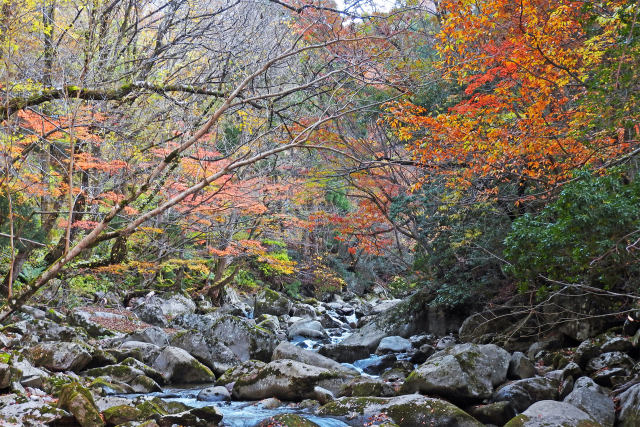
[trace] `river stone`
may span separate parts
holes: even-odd
[[[412,347],[410,342],[408,339],[397,336],[390,336],[382,339],[379,344],[375,352],[377,354],[397,353],[404,352],[408,352]]]
[[[523,379],[533,377],[536,373],[535,368],[532,362],[528,359],[524,353],[515,351],[511,356],[509,364],[508,374],[508,378],[513,379]]]
[[[550,400],[545,400],[535,403],[525,411],[508,422],[504,427],[547,427],[551,426],[574,427],[598,427],[601,425],[589,415],[576,407],[567,403]]]
[[[103,413],[104,419],[108,425],[120,425],[132,421],[136,421],[140,419],[142,415],[141,411],[134,407],[127,405],[119,405],[106,409]]]
[[[152,367],[161,373],[167,382],[176,383],[203,383],[215,381],[215,377],[212,371],[184,350],[176,347],[167,346],[160,353],[153,363]]]
[[[271,397],[289,401],[298,401],[309,398],[315,398],[314,387],[321,387],[336,395],[343,384],[351,379],[351,375],[314,366],[291,360],[284,359],[272,361],[263,367],[241,376],[235,382],[232,394],[235,399],[242,400],[259,400]]]
[[[360,376],[355,378],[343,386],[339,394],[340,396],[351,397],[367,397],[371,396],[378,397],[391,397],[397,394],[391,385],[385,381],[375,378],[364,376]]]
[[[250,373],[258,370],[266,366],[266,363],[256,360],[248,360],[237,366],[231,368],[221,375],[216,382],[217,385],[227,385],[235,382],[239,378]]]
[[[77,343],[61,342],[47,342],[37,345],[29,350],[29,355],[31,359],[36,366],[41,366],[53,371],[70,371],[79,372],[88,364],[91,359],[90,353],[83,347]]]
[[[618,416],[618,427],[635,427],[640,425],[640,384],[636,384],[624,392],[619,395],[619,404],[620,410]]]
[[[433,427],[479,427],[484,425],[456,406],[443,400],[414,394],[389,398],[373,397],[366,398],[360,397],[344,397],[322,406],[318,411],[318,415],[326,416],[345,417],[340,419],[352,426],[360,426],[367,425],[373,419],[395,423],[386,425],[396,425],[400,427],[413,427],[421,425]]]
[[[9,420],[13,421],[2,425],[13,426],[36,426],[63,425],[76,424],[73,416],[63,409],[57,408],[50,398],[43,398],[37,397],[26,400],[24,394],[19,394],[14,393],[0,395],[0,422]]]
[[[171,339],[171,345],[175,347],[181,348],[186,351],[213,370],[216,375],[220,375],[232,367],[241,363],[240,359],[234,352],[221,342],[210,337],[206,337],[200,331],[193,330],[176,333]]]
[[[263,314],[268,314],[278,316],[289,314],[292,306],[292,302],[289,299],[275,291],[265,288],[256,295],[254,303],[254,318],[256,318]]]
[[[320,322],[316,320],[304,319],[299,321],[298,321],[289,327],[288,331],[288,335],[289,339],[293,339],[296,337],[303,337],[317,339],[323,339],[328,337],[327,333]]]
[[[273,350],[278,343],[273,333],[257,326],[251,320],[229,315],[224,315],[213,323],[210,329],[201,331],[206,338],[215,341],[221,342],[231,350],[241,362],[251,359],[255,359],[267,362],[270,360]]]
[[[591,381],[591,384],[581,381],[577,381],[574,385],[574,389],[563,401],[572,405],[584,411],[605,427],[613,427],[615,419],[615,407],[612,399],[605,395],[597,385]],[[591,378],[584,377],[586,380]]]
[[[487,404],[477,405],[467,408],[466,411],[468,413],[479,421],[491,425],[501,426],[505,424],[517,414],[510,402],[503,401],[501,402],[496,402]]]
[[[164,378],[161,373],[151,367],[136,359],[131,357],[128,358],[121,361],[121,365],[129,366],[137,369],[143,372],[146,376],[151,378],[155,381],[161,384],[164,382]]]
[[[487,398],[491,396],[494,386],[503,383],[506,379],[510,357],[508,352],[494,344],[481,345],[466,343],[450,347],[431,356],[426,362],[411,373],[403,386],[403,392],[420,392],[426,394],[434,394],[458,400],[474,400]]]
[[[111,378],[125,383],[129,383],[139,376],[145,374],[142,370],[126,365],[117,364],[104,367],[89,369],[83,372],[83,375],[94,377],[107,376]]]
[[[71,383],[63,386],[60,392],[58,404],[59,407],[68,411],[73,415],[79,424],[83,427],[100,427],[106,425],[101,417],[92,395],[90,391],[82,386],[78,383]]]
[[[227,401],[231,400],[231,396],[227,388],[223,386],[215,386],[213,387],[205,388],[200,391],[197,396],[197,400],[201,401],[210,402],[214,402]]]
[[[544,377],[537,377],[533,378],[528,378],[512,382],[505,385],[496,390],[492,398],[494,402],[506,401],[510,402],[513,408],[519,413],[523,411],[537,401],[546,400],[554,400],[558,398],[558,382]]]
[[[333,360],[323,356],[315,352],[303,349],[289,342],[281,342],[275,349],[272,356],[272,360],[286,359],[293,360],[310,365],[332,370],[341,371],[352,374],[357,374],[357,371],[346,367],[339,363]]]

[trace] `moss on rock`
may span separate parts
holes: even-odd
[[[125,423],[131,421],[137,421],[141,419],[142,412],[137,408],[126,405],[119,405],[106,409],[103,413],[104,418],[107,424],[112,425],[116,425]]]

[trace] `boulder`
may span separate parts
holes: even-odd
[[[278,343],[273,334],[268,330],[258,327],[251,320],[229,315],[225,315],[215,321],[208,330],[200,330],[206,338],[212,341],[218,341],[222,343],[234,353],[240,361],[245,361],[251,359],[261,360],[266,362],[270,360],[273,350]]]
[[[397,336],[390,336],[382,339],[379,344],[375,352],[377,354],[397,353],[404,352],[408,352],[412,347],[410,342],[408,339]]]
[[[319,427],[319,425],[298,414],[278,414],[260,421],[255,427],[271,427],[275,426],[290,427]]]
[[[35,426],[64,425],[77,424],[72,415],[64,409],[58,408],[50,397],[32,394],[30,399],[25,399],[24,394],[11,393],[0,395],[0,421],[3,425],[12,426]]]
[[[254,317],[256,318],[263,314],[268,314],[278,316],[289,314],[293,303],[286,297],[268,288],[265,288],[255,296],[254,307]]]
[[[197,396],[197,400],[201,401],[210,402],[214,402],[227,401],[231,400],[231,396],[227,388],[223,386],[216,386],[214,387],[204,388],[199,392]]]
[[[147,364],[151,364],[160,353],[161,347],[147,342],[135,341],[126,341],[119,345],[119,348],[125,351],[123,359],[129,357],[133,357]]]
[[[33,366],[28,360],[24,359],[19,359],[14,358],[11,363],[14,369],[16,369],[21,373],[20,380],[20,384],[26,387],[43,388],[44,380],[50,376],[44,371]]]
[[[29,350],[29,356],[36,366],[41,366],[53,371],[71,371],[78,372],[84,368],[91,360],[91,355],[84,347],[76,343],[62,342],[48,342],[37,345]]]
[[[392,386],[386,382],[375,378],[365,376],[361,376],[355,378],[343,386],[339,394],[340,396],[353,397],[391,397],[396,395],[396,393]]]
[[[352,426],[359,426],[368,425],[372,420],[376,420],[377,425],[396,425],[400,427],[413,427],[423,425],[434,427],[479,427],[484,425],[456,406],[446,401],[414,394],[388,398],[376,397],[365,398],[361,397],[345,397],[326,404],[317,411],[318,415],[324,416],[339,417],[343,421]]]
[[[546,400],[535,403],[525,411],[508,422],[504,427],[546,427],[551,426],[574,427],[598,427],[601,425],[589,415],[583,411],[567,403],[550,400]]]
[[[510,358],[509,353],[503,349],[492,344],[482,345],[467,343],[453,346],[432,355],[426,362],[411,373],[403,386],[403,392],[418,392],[437,395],[457,400],[477,400],[487,398],[491,396],[496,385],[503,383],[506,379]]]
[[[213,370],[216,375],[220,375],[232,367],[241,363],[240,358],[221,341],[213,339],[209,336],[208,337],[196,330],[190,330],[175,334],[171,339],[170,344],[175,347],[181,348],[186,351]]]
[[[566,396],[563,401],[572,405],[582,410],[591,416],[595,420],[605,427],[613,427],[615,420],[615,406],[613,400],[605,394],[603,390],[588,377],[582,377],[577,380],[574,385],[573,391]]]
[[[512,382],[505,385],[496,390],[492,398],[494,402],[508,401],[518,413],[522,412],[534,403],[538,401],[547,400],[554,400],[558,398],[558,382],[544,377],[536,377],[534,378],[528,378]]]
[[[640,425],[640,384],[636,384],[624,392],[619,395],[619,404],[620,410],[618,416],[618,427],[635,427]]]
[[[535,367],[531,361],[521,352],[516,351],[512,355],[509,364],[508,374],[508,378],[513,379],[523,379],[533,377],[536,373]]]
[[[68,411],[73,415],[78,423],[83,427],[100,427],[106,425],[101,417],[92,395],[90,391],[82,386],[78,383],[70,383],[61,388],[58,404],[59,407]]]
[[[516,416],[516,412],[510,402],[503,401],[501,402],[497,402],[472,406],[473,407],[466,408],[466,412],[468,413],[479,421],[491,425],[502,426],[508,422],[511,419]]]
[[[127,405],[117,405],[104,410],[103,415],[105,420],[108,425],[119,425],[127,423],[132,421],[136,421],[140,420],[142,416],[142,412],[138,409],[134,407]]]
[[[83,328],[91,337],[98,337],[108,335],[114,335],[111,331],[105,328],[94,320],[95,316],[87,311],[76,309],[69,314],[68,319],[70,324]],[[117,315],[110,313],[102,313],[105,315],[117,316]],[[119,316],[123,318],[125,316]]]
[[[320,322],[316,320],[304,319],[299,321],[298,321],[289,327],[288,331],[288,335],[289,339],[293,339],[296,337],[301,337],[319,339],[323,339],[328,337],[327,333]]]
[[[266,366],[266,363],[256,360],[248,360],[237,366],[231,368],[221,375],[216,382],[216,384],[221,385],[227,385],[235,382],[239,378],[252,372],[259,370],[265,366]]]
[[[131,341],[148,343],[153,344],[157,346],[163,346],[168,345],[170,340],[170,336],[161,328],[156,326],[152,326],[145,329],[141,331],[137,331],[132,333],[125,338],[124,341]]]
[[[160,353],[153,363],[152,367],[163,375],[165,381],[175,383],[205,383],[215,381],[215,377],[212,371],[197,360],[184,350],[176,347],[167,346]]]
[[[334,371],[301,363],[296,361],[283,359],[273,361],[260,368],[238,377],[234,385],[232,394],[235,399],[242,400],[259,400],[271,397],[275,397],[282,400],[299,401],[308,398],[315,398],[317,394],[313,388],[318,387],[328,390],[336,395],[343,385],[353,377],[342,372]]]
[[[323,356],[315,352],[303,349],[289,342],[281,342],[275,349],[272,356],[272,360],[286,359],[293,360],[309,365],[315,366],[331,370],[342,371],[356,375],[357,371],[346,367],[339,363],[333,360]]]
[[[166,327],[169,325],[169,321],[168,321],[159,305],[154,305],[143,303],[141,303],[136,306],[132,308],[132,312],[142,321],[152,325],[162,327]]]

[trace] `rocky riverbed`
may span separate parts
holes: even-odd
[[[249,299],[232,295],[222,308],[199,307],[183,295],[152,295],[132,301],[131,307],[111,309],[87,307],[66,312],[28,306],[0,331],[0,425],[165,426],[374,426],[493,426],[640,426],[640,382],[638,378],[638,337],[626,335],[619,326],[579,342],[552,335],[517,352],[494,344],[460,342],[457,332],[463,322],[456,314],[430,308],[415,311],[423,296],[417,294],[403,301],[345,295],[329,302],[295,301],[268,289]],[[466,321],[461,335],[473,338]]]

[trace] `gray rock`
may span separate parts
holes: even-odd
[[[147,342],[135,341],[126,341],[120,344],[119,348],[126,351],[132,351],[138,354],[138,356],[142,359],[141,361],[147,364],[151,364],[156,358],[159,354],[161,350],[161,347]]]
[[[55,403],[50,398],[36,397],[25,401],[24,395],[13,393],[11,394],[5,394],[0,396],[0,420],[6,421],[11,420],[11,426],[34,426],[57,425],[64,425],[65,422],[73,421],[71,414],[65,410],[57,407]]]
[[[161,373],[167,382],[178,383],[205,383],[215,381],[215,376],[211,370],[199,362],[192,356],[184,350],[176,347],[167,346],[160,353],[153,363],[152,367]]]
[[[529,378],[533,377],[536,373],[535,368],[532,362],[521,352],[514,352],[511,357],[509,364],[508,374],[508,378],[513,379],[520,379]]]
[[[197,396],[197,400],[201,401],[210,402],[214,402],[227,401],[231,400],[231,396],[229,392],[226,387],[222,386],[217,386],[213,387],[205,388],[199,392]]]
[[[254,303],[254,316],[256,318],[262,314],[269,314],[277,316],[289,314],[289,312],[292,306],[292,302],[286,297],[270,289],[265,288],[256,295]]]
[[[534,378],[527,378],[509,383],[499,388],[494,394],[492,398],[493,402],[508,401],[518,413],[523,411],[537,401],[548,400],[554,400],[558,398],[558,382],[552,380],[544,377],[536,377]]]
[[[295,401],[316,397],[315,387],[321,387],[335,394],[339,391],[344,384],[351,379],[351,375],[305,364],[297,361],[283,359],[273,361],[264,366],[239,377],[234,384],[232,395],[237,400],[259,400],[271,397],[275,397],[282,400]]]
[[[221,342],[206,336],[200,332],[195,330],[181,332],[174,335],[171,339],[171,345],[175,347],[181,348],[186,351],[213,370],[216,375],[220,375],[232,367],[241,363],[240,359],[234,352]]]
[[[385,381],[376,378],[365,376],[360,376],[355,378],[343,386],[339,395],[349,397],[367,397],[371,396],[378,397],[391,397],[397,394],[391,385]]]
[[[20,383],[26,387],[42,388],[45,379],[50,376],[44,371],[33,366],[28,360],[24,359],[18,360],[14,358],[11,363],[14,368],[19,370],[21,373]]]
[[[217,381],[217,385],[223,385],[227,386],[235,382],[238,378],[260,370],[267,364],[257,360],[248,360],[239,365],[229,369],[223,374],[219,377]]]
[[[304,319],[295,323],[289,327],[288,332],[289,340],[299,336],[302,337],[320,339],[327,338],[328,336],[322,325],[319,321],[315,320]]]
[[[319,415],[324,416],[339,417],[351,426],[363,426],[384,414],[383,420],[387,420],[400,427],[413,427],[423,425],[433,427],[479,427],[484,425],[456,406],[443,400],[413,394],[388,398],[376,397],[363,398],[359,397],[345,397],[326,404],[317,411]]]
[[[93,337],[98,337],[108,335],[113,335],[113,333],[107,329],[103,327],[98,323],[92,319],[95,316],[90,313],[82,310],[73,310],[68,317],[70,324],[80,327],[87,331],[88,334]]]
[[[38,345],[29,350],[29,356],[36,366],[41,366],[53,371],[70,371],[79,372],[88,364],[91,359],[91,355],[85,348],[78,344],[66,342],[46,342]]]
[[[603,353],[620,351],[625,353],[632,350],[633,346],[630,340],[624,337],[618,336],[614,336],[606,340],[601,346],[601,350]]]
[[[627,390],[619,395],[619,402],[620,410],[618,416],[618,427],[637,427],[640,423],[640,384],[636,384]]]
[[[269,331],[263,328],[257,326],[249,320],[229,315],[225,315],[215,321],[208,330],[200,330],[207,339],[221,342],[233,352],[239,360],[244,361],[251,359],[257,359],[265,362],[270,360],[273,350],[278,343],[276,337]]]
[[[508,422],[511,419],[516,416],[516,412],[510,403],[511,402],[502,401],[501,402],[497,402],[473,406],[466,408],[466,412],[478,420],[486,424],[493,425],[502,426]]]
[[[436,351],[440,351],[450,347],[456,344],[456,338],[450,335],[441,338],[438,340],[435,347]]]
[[[412,348],[411,344],[409,340],[398,336],[390,336],[382,339],[376,350],[375,354],[382,354],[393,353],[408,352]]]
[[[389,300],[384,300],[375,305],[371,308],[371,314],[380,314],[389,310],[401,303],[403,301],[400,299],[393,299]]]
[[[303,349],[289,342],[281,342],[275,349],[272,356],[272,361],[276,360],[285,359],[294,360],[306,364],[336,371],[342,371],[346,373],[355,374],[358,372],[356,370],[350,369],[335,361],[319,354],[315,352]]]
[[[427,394],[433,394],[458,400],[471,399],[483,399],[491,396],[495,386],[505,381],[509,364],[510,356],[505,350],[492,344],[480,345],[467,343],[453,346],[445,350],[435,353],[422,365],[411,373],[403,386],[403,392],[419,392]]]
[[[170,324],[159,305],[149,304],[143,302],[136,306],[132,308],[132,312],[136,314],[138,318],[142,321],[155,326],[166,327]]]
[[[132,341],[143,342],[153,344],[157,346],[164,346],[169,344],[170,340],[170,336],[161,328],[157,326],[153,326],[145,329],[141,331],[137,331],[132,333],[123,340],[126,341]]]
[[[583,411],[570,404],[551,400],[545,400],[535,403],[525,411],[508,422],[504,427],[545,427],[552,426],[575,427],[598,427],[601,425],[589,415]]]
[[[574,384],[574,390],[562,400],[582,410],[588,414],[594,419],[605,427],[613,427],[615,420],[615,407],[612,399],[599,391],[595,387],[589,386],[582,386],[582,384]],[[592,384],[597,387],[596,383]]]
[[[616,367],[622,367],[630,370],[635,363],[627,354],[620,352],[611,352],[607,353],[604,353],[592,359],[587,363],[586,370],[588,372],[594,372],[602,370],[606,368],[610,369]]]

